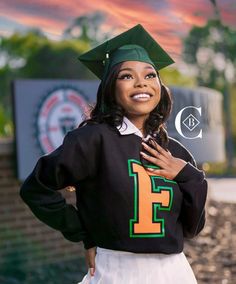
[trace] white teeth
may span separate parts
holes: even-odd
[[[131,97],[135,99],[144,98],[150,98],[150,95],[145,93],[139,93],[141,94],[137,94],[133,96]]]

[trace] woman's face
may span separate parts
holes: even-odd
[[[156,72],[153,66],[147,63],[136,61],[127,61],[122,63],[116,80],[115,96],[117,104],[121,106],[125,110],[127,118],[131,120],[138,117],[144,120],[148,117],[150,113],[158,104],[160,100],[161,88],[160,82]]]

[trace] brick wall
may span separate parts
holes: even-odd
[[[16,158],[14,152],[14,144],[12,140],[0,140],[0,268],[13,266],[22,269],[47,263],[54,263],[60,261],[76,259],[79,256],[83,257],[83,248],[82,244],[74,243],[68,241],[64,239],[60,232],[58,232],[50,228],[35,218],[27,206],[24,204],[19,195],[20,182],[16,179]],[[63,191],[63,193],[70,202],[74,203],[74,192]]]

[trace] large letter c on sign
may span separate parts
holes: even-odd
[[[192,109],[190,108],[197,110],[201,117],[201,107],[198,108],[193,106],[188,106],[180,110],[176,116],[175,121],[175,126],[178,133],[183,137],[187,139],[191,139],[202,138],[202,129],[200,129],[199,134],[193,137],[188,137],[183,134],[181,126],[181,119],[183,112],[187,109]],[[195,118],[192,114],[192,118],[189,118],[189,121],[192,125],[194,129],[194,119]]]

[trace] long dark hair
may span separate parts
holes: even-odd
[[[84,125],[88,123],[102,123],[104,122],[112,126],[117,126],[121,125],[125,112],[123,108],[116,103],[115,94],[116,81],[120,68],[121,64],[116,64],[112,69],[106,78],[102,80],[99,86],[97,93],[97,101],[95,105],[90,114],[90,118],[82,122],[79,127]],[[172,98],[171,94],[169,90],[161,81],[159,73],[157,72],[160,81],[161,87],[161,97],[159,102],[155,109],[151,111],[148,118],[145,122],[144,129],[146,134],[150,134],[156,138],[162,147],[166,148],[168,143],[168,135],[165,124],[170,114],[172,107]]]

